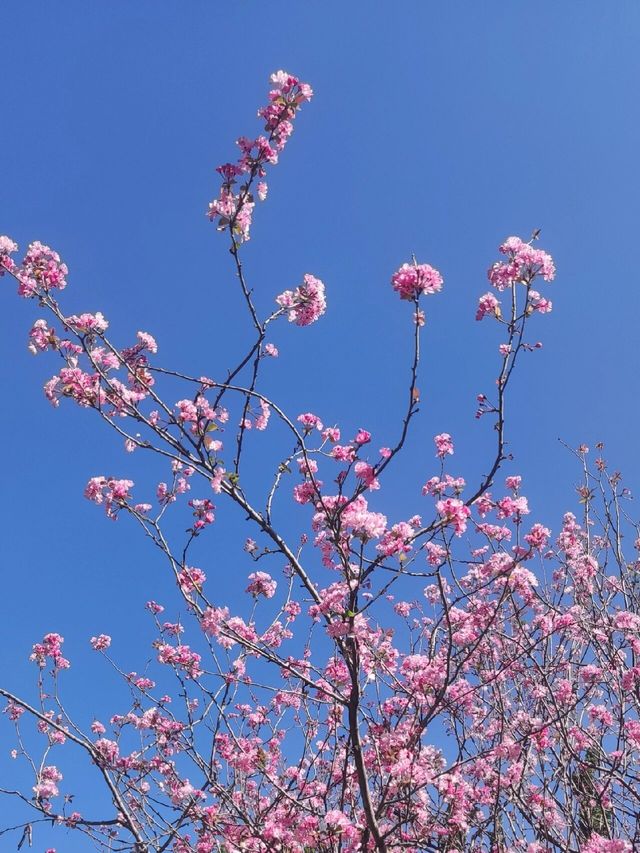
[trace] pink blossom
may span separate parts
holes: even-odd
[[[214,511],[216,506],[210,500],[206,499],[193,499],[188,501],[188,505],[193,509],[193,513],[195,520],[193,526],[194,534],[200,531],[205,527],[213,523],[215,519]]]
[[[436,503],[436,508],[439,514],[444,517],[447,523],[453,525],[456,536],[460,536],[466,531],[467,521],[471,513],[468,507],[464,505],[462,501],[457,499],[448,498],[445,500],[441,500]]]
[[[323,440],[328,441],[334,443],[340,440],[340,432],[339,428],[335,427],[329,427],[323,430],[322,435]]]
[[[610,840],[594,832],[589,838],[586,844],[581,847],[581,853],[632,853],[632,846],[629,841],[621,840]]]
[[[18,249],[18,244],[6,236],[0,236],[0,276],[4,275],[6,269],[14,270],[15,266],[14,262],[9,257],[10,254],[16,252]]]
[[[157,353],[158,347],[155,338],[151,334],[142,331],[138,331],[137,334],[140,344],[142,348],[146,349],[153,354]]]
[[[14,722],[20,719],[25,710],[26,709],[12,701],[9,701],[3,712],[7,714],[9,719]]]
[[[104,738],[99,738],[94,745],[94,749],[102,764],[114,765],[119,756],[119,748],[117,742]]]
[[[550,313],[552,309],[552,302],[549,300],[541,296],[541,294],[532,289],[529,292],[529,311],[536,311],[543,314]]]
[[[403,555],[409,552],[412,546],[411,544],[414,534],[414,530],[412,526],[406,522],[400,522],[393,525],[391,529],[385,532],[377,548],[384,556]]]
[[[101,476],[90,478],[84,491],[84,496],[89,500],[99,505],[104,504],[106,514],[110,519],[116,520],[119,509],[125,506],[130,496],[130,490],[134,485],[133,481],[125,479],[118,480]]]
[[[292,621],[299,615],[301,611],[301,607],[299,603],[294,601],[290,601],[286,603],[283,609],[287,615],[290,621]]]
[[[297,421],[302,424],[305,433],[311,432],[314,428],[321,432],[323,429],[323,424],[319,417],[311,413],[305,413],[297,416]]]
[[[596,722],[605,727],[611,726],[613,722],[613,716],[610,710],[603,705],[591,705],[588,709],[588,714],[592,722]]]
[[[178,574],[178,583],[183,593],[188,594],[195,591],[200,592],[206,580],[206,575],[203,570],[196,567],[192,567],[184,566]]]
[[[366,500],[361,494],[350,502],[341,515],[343,528],[354,536],[365,541],[382,536],[386,529],[387,519],[383,514],[370,511]],[[314,529],[321,529],[326,524],[326,517],[324,512],[318,512],[314,517]],[[333,504],[337,502],[335,498],[324,497],[323,502],[327,508],[331,508]]]
[[[107,401],[106,395],[100,384],[100,376],[96,374],[89,374],[76,367],[61,368],[60,373],[47,382],[44,387],[45,395],[52,404],[57,407],[61,396],[72,398],[78,405],[84,408],[92,407],[103,404]]]
[[[45,351],[56,344],[56,337],[53,329],[49,328],[45,320],[41,319],[35,322],[29,333],[30,344],[28,348],[34,355],[41,351]]]
[[[391,280],[394,290],[400,294],[401,299],[408,300],[415,300],[422,294],[427,295],[435,293],[441,290],[443,282],[441,274],[434,268],[427,264],[409,264],[405,263],[394,273]]]
[[[446,548],[431,541],[426,543],[425,548],[427,555],[427,560],[431,566],[437,566],[443,563],[448,553]]]
[[[530,282],[538,275],[548,282],[555,278],[555,268],[552,258],[545,252],[538,249],[516,237],[509,237],[500,247],[500,252],[507,256],[507,262],[496,262],[488,271],[488,276],[493,286],[499,290],[503,290],[515,282],[523,281]]]
[[[494,507],[494,504],[491,499],[491,494],[487,492],[475,501],[473,505],[476,509],[481,517],[485,517]]]
[[[38,783],[32,788],[35,794],[37,799],[48,799],[52,797],[58,796],[59,792],[57,783],[61,781],[63,777],[62,773],[54,766],[44,766],[40,772]]]
[[[262,595],[268,599],[274,596],[277,586],[277,582],[273,580],[269,574],[265,572],[259,571],[249,575],[249,584],[246,591],[256,597]]]
[[[44,637],[41,643],[34,644],[30,660],[36,662],[41,669],[46,665],[46,658],[51,658],[55,669],[67,669],[70,665],[69,661],[62,656],[62,646],[64,639],[59,633],[48,633]]]
[[[494,541],[498,542],[511,539],[511,531],[506,527],[485,523],[480,523],[476,526],[478,531]]]
[[[497,318],[501,316],[499,300],[490,292],[488,292],[480,297],[476,314],[476,320],[479,321],[483,319],[486,315],[491,315]]]
[[[330,830],[337,833],[341,833],[350,825],[350,821],[344,813],[334,809],[327,811],[324,818],[327,826]]]
[[[305,477],[310,477],[316,474],[318,470],[318,463],[314,459],[303,456],[297,459],[298,466],[300,471],[300,474]]]
[[[238,193],[233,192],[237,177],[247,173],[249,182],[257,176],[264,177],[267,165],[277,164],[279,151],[283,149],[293,130],[293,120],[302,103],[311,99],[312,91],[310,86],[283,72],[278,72],[270,78],[274,87],[269,93],[269,103],[258,111],[258,116],[263,119],[268,137],[260,136],[254,140],[241,137],[236,141],[242,154],[236,164],[227,163],[216,168],[223,180],[219,196],[210,203],[208,213],[210,220],[217,220],[217,229],[223,231],[230,227],[237,239],[248,240],[255,205],[248,184],[244,184]],[[267,196],[267,184],[261,180],[257,186],[257,195],[262,202]]]
[[[303,284],[299,285],[295,291],[286,290],[275,299],[279,306],[287,311],[288,320],[299,326],[307,326],[318,320],[325,312],[326,308],[325,287],[322,281],[309,274],[305,274],[303,278]]]
[[[358,461],[354,467],[354,472],[357,478],[363,481],[364,484],[371,490],[379,489],[380,486],[378,481],[375,476],[375,470],[369,463],[362,461]]]
[[[21,266],[15,273],[19,283],[18,294],[26,298],[31,298],[40,293],[46,293],[53,289],[63,290],[66,285],[66,277],[68,270],[65,264],[61,262],[60,256],[46,245],[37,241],[30,244]],[[2,262],[6,265],[6,260]]]
[[[451,437],[447,432],[434,436],[434,441],[437,451],[436,455],[441,458],[448,454],[452,455],[454,452],[453,442]]]
[[[335,460],[350,463],[354,461],[356,454],[356,449],[350,445],[344,446],[335,444],[329,453]]]
[[[98,636],[93,636],[90,641],[92,648],[97,651],[102,651],[108,649],[111,644],[111,637],[105,634],[101,634]]]
[[[640,721],[636,720],[628,720],[625,724],[625,732],[630,739],[640,748]]]
[[[302,505],[304,505],[314,501],[317,497],[318,488],[323,484],[319,481],[314,481],[308,480],[293,487],[293,495],[296,502]]]
[[[497,512],[498,519],[515,517],[518,520],[521,516],[529,513],[528,503],[526,497],[520,497],[514,498],[510,496],[506,496],[496,502]]]
[[[259,402],[260,410],[260,414],[255,419],[254,424],[257,430],[264,431],[267,427],[271,412],[270,406],[266,401],[261,399]]]
[[[614,627],[618,630],[640,631],[640,615],[627,611],[620,611],[615,614],[613,621]]]
[[[188,676],[193,679],[198,678],[202,673],[200,666],[201,656],[197,653],[191,650],[189,646],[180,644],[174,647],[167,643],[159,643],[157,647],[158,649],[158,661],[164,664],[168,664],[184,670]]]
[[[529,534],[524,537],[531,547],[536,550],[541,550],[546,547],[551,534],[549,529],[538,523],[533,525],[533,526]]]
[[[95,313],[97,314],[84,313],[80,315],[71,315],[65,319],[65,323],[75,331],[86,334],[95,333],[99,334],[105,331],[109,325],[108,322],[100,312]]]
[[[266,343],[263,351],[265,355],[275,358],[279,356],[279,351],[275,345],[271,343]]]

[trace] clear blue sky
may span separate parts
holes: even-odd
[[[262,307],[310,271],[327,285],[329,310],[320,323],[306,330],[283,328],[273,337],[283,353],[267,381],[295,414],[310,409],[350,431],[361,424],[373,430],[378,447],[394,438],[405,391],[408,306],[399,303],[388,286],[389,275],[411,253],[441,269],[445,291],[429,300],[422,378],[423,411],[406,456],[379,505],[394,521],[426,509],[417,488],[433,471],[432,435],[447,430],[457,439],[454,470],[476,483],[488,460],[489,429],[473,420],[475,394],[490,389],[497,363],[495,330],[473,321],[477,296],[487,289],[485,271],[503,237],[543,228],[540,244],[556,258],[558,278],[549,288],[555,311],[535,324],[545,349],[527,358],[510,405],[510,442],[536,517],[557,531],[562,511],[573,508],[577,469],[557,442],[606,441],[608,460],[625,471],[628,485],[640,487],[637,439],[639,365],[637,256],[640,204],[638,89],[640,84],[640,7],[635,0],[391,2],[124,2],[4,0],[0,68],[3,125],[0,229],[24,245],[36,238],[58,249],[72,270],[63,301],[67,311],[102,310],[111,322],[112,337],[126,346],[140,327],[158,337],[161,364],[216,376],[240,350],[245,332],[225,243],[202,214],[219,185],[213,168],[235,155],[234,138],[259,132],[254,110],[263,102],[269,72],[283,67],[313,84],[317,97],[301,113],[292,142],[269,178],[270,198],[258,211],[245,262]],[[6,278],[2,283],[0,378],[3,400],[2,566],[0,681],[20,692],[29,693],[36,674],[26,661],[32,643],[49,630],[63,633],[74,667],[65,677],[69,705],[82,721],[99,712],[109,688],[86,645],[88,636],[104,630],[115,637],[114,651],[125,669],[142,669],[152,632],[139,624],[145,600],[172,596],[163,565],[129,523],[112,524],[81,496],[87,477],[101,473],[138,476],[140,467],[92,417],[69,404],[54,412],[42,397],[41,385],[55,370],[51,359],[30,357],[25,340],[37,306],[18,300]],[[241,525],[202,548],[201,566],[220,584],[221,603],[234,603],[250,569],[240,550],[224,548],[247,533]],[[83,844],[58,836],[57,849],[72,853]],[[7,824],[11,811],[0,801],[0,823]]]

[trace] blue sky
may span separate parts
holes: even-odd
[[[112,337],[126,346],[141,327],[158,337],[161,364],[216,376],[241,351],[247,330],[224,241],[202,214],[219,187],[214,166],[235,156],[234,139],[259,132],[255,111],[264,100],[269,72],[284,67],[311,83],[317,95],[301,114],[292,141],[269,178],[270,199],[258,209],[244,260],[261,308],[310,271],[327,285],[329,310],[312,329],[282,328],[273,336],[283,355],[270,369],[266,384],[294,414],[310,409],[349,431],[365,425],[383,445],[396,435],[406,385],[408,305],[400,304],[387,283],[393,270],[413,253],[442,270],[445,290],[429,300],[422,372],[422,412],[407,453],[380,497],[380,508],[395,520],[426,510],[417,488],[435,469],[431,436],[448,430],[457,442],[454,469],[474,484],[486,468],[491,430],[473,420],[475,394],[489,390],[497,366],[495,329],[473,321],[477,296],[487,290],[485,272],[503,238],[542,227],[541,245],[556,258],[558,278],[548,289],[555,311],[535,324],[544,349],[526,359],[510,404],[510,442],[536,518],[556,530],[563,510],[575,508],[576,467],[558,437],[573,445],[605,440],[607,458],[624,472],[631,489],[640,482],[637,442],[640,301],[636,280],[640,205],[638,92],[640,8],[634,0],[507,2],[239,2],[23,2],[4,0],[0,77],[4,83],[0,230],[24,245],[36,238],[56,248],[70,266],[70,284],[62,299],[68,313],[101,309],[111,322]],[[89,415],[69,405],[51,410],[40,390],[55,368],[46,356],[31,358],[24,343],[37,306],[18,300],[6,278],[2,283],[0,379],[6,410],[0,426],[4,455],[0,672],[2,683],[22,693],[31,692],[35,674],[26,662],[31,644],[51,629],[63,633],[74,668],[66,675],[69,704],[83,720],[98,712],[110,687],[87,648],[87,637],[103,630],[113,634],[124,669],[141,669],[153,635],[141,611],[147,598],[170,599],[171,587],[160,560],[128,523],[111,524],[81,496],[84,483],[94,473],[146,474]],[[214,561],[203,545],[201,565],[219,581],[224,603],[234,604],[250,570],[237,543],[248,531],[234,526],[217,534]],[[83,849],[73,838],[57,842],[66,852]],[[12,815],[0,801],[3,824]]]

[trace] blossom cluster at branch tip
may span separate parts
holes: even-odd
[[[221,232],[230,227],[235,238],[240,242],[249,240],[255,201],[250,189],[252,181],[257,177],[265,177],[267,165],[275,165],[293,130],[293,119],[303,103],[311,100],[313,93],[310,86],[284,71],[278,71],[270,76],[271,87],[268,104],[258,110],[258,116],[264,120],[266,135],[251,139],[240,137],[236,142],[242,154],[235,163],[226,163],[216,168],[223,180],[219,196],[209,204],[208,216],[211,221],[217,220],[217,227]],[[268,189],[265,180],[257,183],[257,196],[260,201],[266,200]],[[236,193],[235,187],[240,176],[244,176],[244,182]]]
[[[90,478],[84,491],[84,496],[89,500],[99,505],[104,505],[107,516],[113,520],[117,518],[118,511],[127,504],[130,494],[130,490],[134,484],[132,480],[109,478],[102,476]]]
[[[460,499],[447,498],[436,503],[436,508],[439,514],[443,517],[447,524],[452,525],[456,536],[461,536],[466,530],[468,518],[471,514],[470,510]]]
[[[38,800],[49,799],[59,795],[58,783],[62,780],[63,774],[58,770],[56,766],[45,766],[40,770],[38,783],[33,788],[34,794]]]
[[[95,651],[103,651],[109,648],[111,644],[111,637],[105,634],[101,634],[98,636],[92,636],[90,640],[90,644]]]
[[[391,280],[393,288],[399,294],[401,299],[414,301],[421,295],[428,295],[436,293],[442,289],[443,279],[439,271],[427,264],[418,264],[414,262],[413,264],[404,263],[392,276]],[[417,324],[422,325],[424,318]]]
[[[480,297],[476,314],[476,320],[478,321],[482,320],[485,316],[490,315],[500,320],[501,314],[500,303],[493,293],[488,292]]]
[[[285,291],[276,297],[276,302],[281,308],[286,310],[288,321],[300,326],[307,326],[318,320],[325,313],[326,307],[325,287],[322,281],[309,274],[304,274],[303,283],[293,291],[289,290]]]
[[[444,458],[446,454],[452,455],[454,452],[453,442],[451,437],[447,432],[434,436],[434,442],[436,446],[436,455],[441,458]]]
[[[50,658],[55,670],[67,669],[70,665],[69,661],[62,655],[62,646],[64,639],[59,633],[52,632],[45,635],[41,643],[37,643],[33,645],[32,652],[30,656],[30,660],[37,663],[40,668],[44,668],[46,664],[46,659]]]
[[[499,248],[500,253],[507,256],[506,262],[496,262],[488,269],[488,279],[496,289],[501,291],[516,282],[530,283],[536,276],[540,276],[546,281],[552,281],[555,277],[555,265],[550,255],[542,250],[534,248],[530,243],[524,242],[520,237],[509,237]]]
[[[67,266],[61,260],[59,255],[49,247],[38,241],[32,242],[29,246],[20,266],[9,256],[19,248],[16,243],[8,237],[0,235],[0,276],[7,271],[11,273],[18,282],[18,294],[25,298],[32,298],[39,295],[43,295],[54,289],[63,290],[66,286]]]
[[[276,591],[277,584],[268,573],[260,571],[249,575],[249,584],[246,591],[255,597],[262,596],[268,599],[273,597]]]

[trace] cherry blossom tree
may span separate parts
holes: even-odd
[[[63,699],[69,666],[60,634],[50,632],[32,646],[38,686],[31,699],[0,688],[6,702],[3,741],[32,776],[31,788],[17,790],[9,778],[1,786],[19,818],[1,834],[16,846],[73,832],[100,850],[142,853],[428,851],[490,853],[620,853],[640,849],[639,755],[640,749],[640,529],[627,513],[628,492],[599,454],[591,465],[588,447],[573,450],[581,479],[575,513],[567,512],[555,534],[532,515],[518,475],[507,474],[506,403],[517,364],[540,347],[528,330],[553,308],[546,291],[556,274],[552,258],[532,239],[507,238],[488,272],[490,290],[479,297],[476,319],[497,324],[502,332],[492,393],[478,394],[476,417],[495,435],[495,451],[480,483],[470,486],[455,468],[454,439],[447,432],[434,436],[433,463],[411,518],[397,520],[379,510],[387,472],[403,449],[421,402],[417,384],[425,299],[442,291],[443,277],[435,267],[409,258],[389,277],[413,343],[404,410],[393,441],[378,448],[368,428],[347,435],[315,413],[289,413],[262,389],[263,366],[279,356],[268,334],[278,321],[305,327],[323,318],[327,303],[324,283],[309,272],[274,298],[271,314],[260,316],[242,263],[256,204],[267,199],[266,175],[286,147],[300,108],[313,97],[309,86],[281,70],[273,75],[267,105],[258,111],[265,134],[238,140],[239,158],[218,168],[222,185],[207,214],[226,240],[252,334],[244,355],[233,368],[214,376],[192,376],[161,366],[155,337],[143,330],[126,347],[113,341],[102,313],[68,314],[58,300],[69,271],[54,249],[32,242],[20,262],[14,240],[0,236],[0,274],[41,312],[29,333],[29,350],[50,355],[59,366],[43,390],[52,406],[75,404],[99,417],[128,451],[147,455],[157,483],[155,494],[138,491],[132,480],[105,474],[90,477],[84,494],[113,520],[133,522],[156,548],[175,581],[176,600],[158,604],[149,590],[148,615],[157,629],[153,667],[141,675],[128,670],[136,661],[114,659],[108,634],[89,638],[102,667],[128,686],[129,704],[109,708],[84,731]],[[236,614],[218,599],[209,568],[193,565],[194,545],[209,536],[221,503],[236,509],[247,559],[256,563],[246,582],[246,608]],[[263,430],[272,430],[279,455],[271,476],[259,489],[247,474],[247,448]],[[102,789],[103,812],[65,784],[67,762],[86,767],[86,791]],[[303,533],[292,537],[283,519],[294,516]]]

